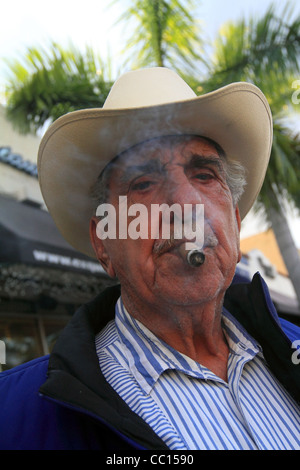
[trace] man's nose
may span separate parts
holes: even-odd
[[[200,193],[199,189],[194,186],[191,181],[184,172],[177,174],[170,177],[164,186],[165,199],[165,203],[169,205],[175,204],[179,204],[184,207],[185,204],[191,204],[193,205],[202,203],[201,193]]]
[[[201,226],[201,234],[203,233],[204,213],[204,207],[199,189],[195,187],[187,176],[183,173],[175,176],[173,178],[169,183],[164,186],[165,196],[164,202],[172,209],[169,220],[173,228],[176,233],[175,237],[180,238],[184,236],[189,239],[193,239],[199,231],[199,226]]]

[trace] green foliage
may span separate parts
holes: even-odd
[[[299,188],[300,174],[300,140],[299,135],[293,133],[290,128],[279,122],[275,122],[273,131],[274,133],[270,162],[262,188],[257,201],[256,210],[262,212],[267,216],[270,208],[279,209],[280,202],[284,200],[300,208]]]
[[[267,217],[270,207],[278,209],[280,200],[284,199],[294,203],[300,208],[300,137],[291,131],[287,123],[292,111],[300,112],[300,105],[294,105],[291,98],[293,92],[292,83],[300,73],[300,17],[293,17],[293,10],[290,4],[285,4],[282,13],[276,13],[274,6],[270,7],[260,19],[251,18],[243,19],[235,23],[229,23],[223,26],[215,42],[213,57],[208,69],[208,78],[201,83],[204,92],[208,92],[233,82],[244,81],[253,83],[261,89],[267,98],[272,111],[274,122],[273,131],[274,135],[270,161],[265,180],[257,202],[257,210],[263,209]]]
[[[271,5],[264,16],[259,19],[251,18],[243,19],[235,23],[230,22],[224,25],[215,41],[213,58],[208,69],[208,79],[203,85],[205,90],[211,90],[235,81],[244,81],[253,82],[262,89],[267,96],[271,98],[269,88],[273,89],[275,84],[286,85],[290,76],[299,73],[300,67],[299,59],[300,49],[300,17],[293,18],[293,8],[287,3],[281,13],[276,14],[275,7]]]
[[[126,3],[126,9],[119,20],[125,23],[128,30],[132,24],[133,30],[131,37],[127,41],[124,51],[130,53],[130,62],[132,67],[159,66],[166,66],[178,70],[185,69],[191,71],[195,68],[195,62],[201,61],[202,43],[199,24],[195,19],[197,6],[197,2],[190,0],[181,1],[175,0],[130,0],[129,5],[123,0],[115,0],[115,2],[120,3],[123,9]]]
[[[106,68],[101,59],[89,48],[83,53],[71,46],[66,50],[52,42],[48,49],[30,48],[22,61],[14,61],[10,63],[10,77],[7,88],[7,116],[21,133],[35,132],[47,122],[55,120],[65,113],[79,109],[102,106],[113,82],[105,77]]]
[[[17,130],[23,133],[36,132],[42,127],[66,113],[78,109],[94,107],[102,107],[113,82],[109,73],[109,64],[104,62],[89,47],[82,53],[71,45],[66,49],[53,42],[46,48],[30,48],[22,59],[9,62],[10,76],[6,92],[7,100],[7,116]],[[133,18],[137,18],[138,24],[132,40],[127,44],[127,49],[131,54],[131,66],[168,65],[181,71],[194,68],[195,61],[199,59],[200,44],[198,25],[193,16],[196,3],[192,0],[181,2],[177,0],[133,0],[121,19],[128,23]],[[137,52],[136,56],[131,51]],[[136,61],[134,65],[134,56]]]

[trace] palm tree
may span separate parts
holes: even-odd
[[[166,66],[182,72],[182,69],[192,71],[195,67],[195,62],[199,63],[202,59],[200,54],[201,48],[203,42],[200,37],[200,26],[196,19],[197,2],[193,0],[186,0],[182,1],[174,0],[131,0],[129,5],[119,19],[126,24],[126,29],[133,29],[132,35],[127,41],[123,52],[130,54],[130,59],[131,68],[150,66]],[[121,3],[121,7],[124,7],[124,1],[115,0],[115,2]]]
[[[229,23],[223,27],[216,40],[213,54],[214,58],[209,67],[207,80],[201,83],[202,88],[206,92],[235,81],[246,81],[254,83],[263,91],[269,102],[274,120],[274,137],[269,166],[264,183],[256,204],[256,210],[264,212],[266,219],[272,227],[280,250],[298,299],[300,306],[300,258],[286,221],[284,205],[287,201],[300,209],[300,137],[292,132],[288,119],[294,106],[294,112],[300,109],[293,105],[292,98],[293,91],[292,84],[300,70],[300,17],[294,18],[292,8],[287,4],[281,14],[277,15],[272,5],[262,18],[257,20],[251,18],[247,21],[243,19],[235,24]]]
[[[16,60],[8,62],[10,73],[6,92],[7,100],[7,116],[20,133],[36,132],[45,124],[54,120],[66,113],[78,109],[102,106],[111,87],[113,81],[111,78],[109,64],[104,64],[101,58],[95,54],[91,48],[87,47],[84,54],[71,45],[66,49],[53,42],[46,48],[29,48],[26,54],[21,61]]]
[[[16,60],[8,62],[10,73],[6,92],[7,102],[7,117],[18,131],[24,133],[31,132],[35,133],[47,124],[68,112],[78,109],[102,106],[114,80],[111,76],[109,60],[105,65],[102,59],[89,48],[83,53],[71,45],[66,50],[52,41],[47,48],[29,48],[22,60]],[[187,69],[195,66],[195,61],[200,59],[199,53],[201,44],[198,27],[193,17],[196,6],[195,0],[186,0],[181,2],[177,0],[134,0],[122,16],[127,25],[135,17],[139,22],[132,40],[127,43],[127,51],[133,47],[138,49],[135,65],[131,64],[131,68],[153,65],[161,66],[168,65],[182,72]]]

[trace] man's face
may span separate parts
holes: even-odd
[[[178,305],[192,305],[214,299],[223,294],[230,284],[234,274],[236,263],[240,260],[239,241],[240,221],[238,211],[233,205],[231,193],[226,182],[224,164],[213,144],[199,137],[168,137],[157,139],[138,145],[122,154],[111,174],[109,203],[115,207],[118,221],[119,211],[124,212],[125,207],[120,207],[119,196],[126,196],[127,210],[134,204],[141,204],[147,208],[149,230],[147,238],[132,239],[129,235],[124,239],[115,239],[97,240],[94,233],[94,248],[101,259],[105,256],[108,273],[117,275],[122,287],[123,300],[127,298],[132,302],[141,300],[159,305],[166,302]],[[176,203],[184,207],[185,204],[204,204],[204,243],[205,263],[199,267],[190,267],[178,252],[178,239],[175,244],[166,245],[161,237],[163,221],[161,217],[155,223],[151,215],[153,204],[166,204],[170,206]],[[151,232],[159,233],[158,238],[151,238]],[[128,228],[134,217],[127,217]],[[173,227],[173,222],[171,218],[171,234]],[[150,225],[156,223],[156,228]]]

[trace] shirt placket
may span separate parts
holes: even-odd
[[[249,362],[253,360],[257,353],[257,352],[250,350],[249,352],[247,345],[240,341],[236,346],[235,352],[231,351],[231,364],[230,369],[228,372],[228,388],[231,394],[233,400],[243,420],[245,426],[255,446],[259,449],[260,447],[259,443],[256,438],[255,434],[252,429],[252,427],[247,418],[247,415],[244,410],[241,398],[241,392],[240,387],[241,383],[241,379],[245,365]]]

